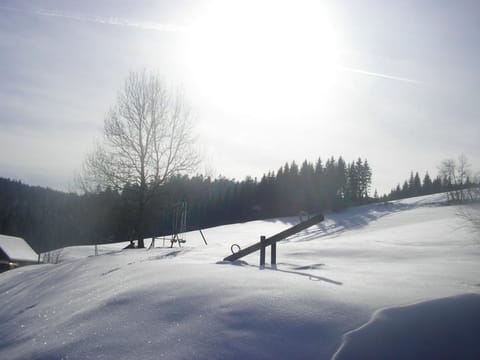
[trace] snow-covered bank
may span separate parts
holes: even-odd
[[[362,358],[371,360],[398,359],[451,359],[474,360],[478,359],[480,354],[480,294],[468,294],[434,300],[403,307],[386,309],[376,312],[369,323],[354,331],[348,333],[344,338],[344,342],[334,357],[334,360],[358,359],[360,353]]]
[[[476,234],[464,219],[456,216],[458,207],[442,205],[442,194],[388,203],[353,208],[339,214],[327,214],[324,222],[280,243],[277,250],[278,267],[258,270],[259,253],[248,256],[233,265],[220,262],[228,253],[233,242],[245,247],[257,241],[261,235],[270,236],[294,224],[299,219],[291,218],[231,225],[203,230],[208,242],[206,247],[198,232],[188,233],[185,247],[120,251],[125,244],[99,245],[100,256],[94,256],[93,246],[64,248],[61,264],[25,267],[0,275],[0,359],[130,359],[135,357],[143,359],[292,359],[329,359],[342,344],[344,334],[367,323],[377,310],[469,293],[480,294],[480,247]],[[355,344],[355,333],[345,336],[344,352]],[[394,329],[399,316],[390,316],[387,327]]]

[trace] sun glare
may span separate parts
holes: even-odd
[[[190,30],[188,48],[186,56],[191,75],[197,87],[204,95],[213,98],[223,110],[247,113],[253,115],[297,114],[322,101],[332,93],[332,87],[338,77],[338,35],[335,30],[331,17],[326,8],[314,1],[277,1],[260,0],[256,1],[214,1]]]

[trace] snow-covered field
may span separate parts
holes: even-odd
[[[269,265],[260,270],[258,251],[233,264],[220,261],[230,253],[230,246],[235,243],[243,248],[258,241],[261,235],[270,236],[298,222],[298,217],[231,225],[203,230],[209,245],[204,244],[199,232],[188,233],[185,247],[160,248],[162,241],[158,239],[156,249],[121,250],[127,243],[99,246],[99,256],[94,256],[93,246],[67,248],[62,251],[60,264],[30,266],[0,274],[0,359],[367,359],[480,359],[480,238],[467,221],[455,215],[464,207],[444,206],[442,194],[353,208],[339,214],[326,214],[326,220],[278,244],[276,269]]]

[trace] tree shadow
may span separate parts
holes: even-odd
[[[300,220],[299,216],[292,216],[288,217],[284,217],[276,218],[265,219],[261,221],[272,223],[280,222],[286,225],[293,226],[299,223],[301,221]]]
[[[276,271],[286,273],[303,276],[308,278],[309,280],[314,281],[323,281],[332,284],[341,286],[344,283],[337,281],[328,278],[310,274],[309,273],[297,271],[280,269],[276,265],[272,265],[269,267],[266,266],[262,269]]]
[[[305,270],[310,269],[314,270],[325,265],[323,264],[316,264],[304,266],[300,266],[292,264],[280,263],[282,264],[261,266],[254,265],[242,260],[231,261],[220,261],[215,264],[228,264],[236,266],[249,267],[256,268],[260,268],[260,270],[269,270],[298,275],[305,277],[312,281],[323,281],[331,284],[338,285],[343,285],[343,283],[338,281],[333,280],[328,278],[315,275],[304,272],[294,270]],[[280,269],[277,265],[287,265],[293,267],[293,270]]]
[[[396,213],[408,210],[418,206],[417,204],[391,203],[389,202],[377,204],[361,206],[349,209],[343,212],[337,213],[328,213],[325,218],[325,221],[318,224],[310,228],[289,237],[285,241],[292,242],[302,242],[314,240],[323,237],[338,237],[347,231],[362,228],[373,222],[378,220],[383,217]],[[344,216],[349,212],[349,216]]]

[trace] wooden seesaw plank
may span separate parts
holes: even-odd
[[[264,246],[268,246],[295,234],[324,220],[323,214],[319,214],[305,221],[291,227],[281,232],[266,239]],[[234,261],[252,253],[259,250],[262,246],[261,241],[250,246],[224,258],[223,261]]]

